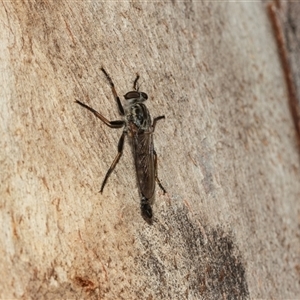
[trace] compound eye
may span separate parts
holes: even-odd
[[[126,100],[133,99],[138,99],[140,97],[140,93],[136,91],[131,91],[127,93],[124,95],[124,97]]]
[[[142,97],[146,100],[148,99],[148,95],[146,93],[142,92],[140,93]]]

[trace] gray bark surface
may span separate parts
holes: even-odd
[[[300,160],[295,127],[289,110],[287,92],[273,31],[263,3],[172,2],[24,1],[2,1],[0,8],[0,77],[0,135],[1,184],[0,189],[0,299],[296,299],[299,295],[300,258],[299,235],[300,209]],[[130,147],[126,142],[123,155],[102,194],[98,193],[105,174],[117,153],[117,143],[122,131],[109,128],[88,111],[73,102],[77,99],[91,106],[110,120],[119,119],[117,107],[108,84],[100,70],[102,66],[110,73],[120,97],[131,89],[136,73],[141,74],[140,89],[148,94],[149,99],[146,103],[153,117],[164,114],[167,119],[158,123],[153,137],[158,156],[158,175],[168,193],[164,196],[157,186],[154,206],[155,222],[150,226],[141,218],[140,203]]]

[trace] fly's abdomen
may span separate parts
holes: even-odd
[[[149,200],[153,197],[154,192],[155,188],[155,178],[154,159],[152,143],[152,134],[146,133],[137,135],[133,140],[134,156],[135,163],[137,179],[140,191],[143,196]]]

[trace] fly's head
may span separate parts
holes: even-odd
[[[135,127],[135,130],[140,131],[150,130],[149,129],[151,125],[151,118],[147,107],[142,103],[148,99],[148,98],[147,94],[142,92],[136,91],[131,91],[124,95],[124,98],[128,101],[126,105],[126,117],[128,125],[132,128]]]
[[[148,95],[146,93],[137,91],[130,91],[124,95],[124,98],[128,101],[129,105],[131,105],[137,103],[141,103],[147,100],[148,99]]]

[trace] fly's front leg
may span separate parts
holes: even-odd
[[[165,195],[166,191],[165,189],[162,185],[158,177],[157,172],[157,155],[155,150],[153,150],[154,159],[154,163],[155,179],[156,181],[163,192]]]
[[[152,126],[152,132],[154,132],[156,124],[158,120],[165,119],[165,118],[164,114],[163,116],[161,116],[154,118]]]
[[[133,86],[134,90],[138,91],[139,89],[139,85],[137,85],[137,83],[140,77],[138,73],[136,75],[136,80],[135,78]]]
[[[111,78],[104,68],[102,67],[101,69],[104,74],[106,77],[111,87],[113,95],[117,103],[118,107],[118,108],[120,115],[124,116],[125,114],[124,109],[121,103],[119,96],[118,96],[116,91],[115,88],[114,84]]]
[[[119,160],[122,155],[124,143],[125,136],[127,133],[128,132],[124,131],[123,132],[118,143],[118,153],[110,167],[106,174],[102,184],[101,186],[100,193],[102,193],[105,185],[110,175],[113,171]]]
[[[87,105],[77,100],[75,102],[85,108],[92,112],[95,116],[102,120],[106,125],[112,128],[121,128],[125,125],[125,121],[121,120],[111,121],[108,120],[103,116],[95,110]]]

